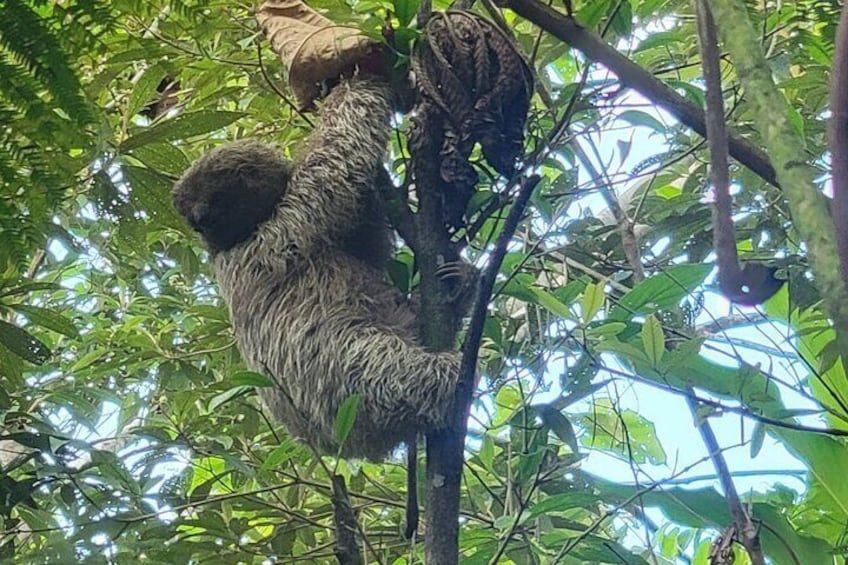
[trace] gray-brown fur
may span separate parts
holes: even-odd
[[[293,435],[306,438],[324,451],[335,452],[334,423],[339,405],[352,394],[362,395],[356,422],[342,452],[347,455],[379,458],[416,433],[444,425],[451,410],[459,368],[459,354],[427,352],[417,341],[415,313],[405,297],[384,279],[383,265],[390,252],[388,227],[372,190],[389,135],[390,93],[385,85],[373,79],[356,78],[339,84],[325,101],[319,122],[306,144],[307,151],[290,167],[267,146],[245,141],[209,153],[189,169],[174,188],[175,206],[194,224],[212,254],[217,281],[230,308],[232,323],[247,365],[274,378],[278,387],[261,390],[266,405]],[[228,208],[215,210],[216,203]],[[227,237],[213,232],[222,229]]]

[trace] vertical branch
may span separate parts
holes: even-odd
[[[730,193],[730,186],[727,139],[717,37],[713,18],[708,6],[701,0],[694,1],[697,18],[697,27],[706,91],[706,125],[710,159],[709,177],[714,193],[713,220],[713,238],[719,273],[720,287],[725,294],[738,290],[734,284],[740,277],[734,225],[732,217],[732,199]]]
[[[838,265],[834,260],[838,253],[832,222],[825,199],[814,182],[814,170],[799,153],[805,144],[791,123],[788,103],[776,86],[771,71],[743,2],[736,0],[725,0],[710,4],[724,46],[733,58],[733,63],[757,125],[776,171],[778,180],[789,205],[793,222],[807,246],[809,260],[822,301],[824,313],[833,319],[840,348],[848,347],[848,292]]]
[[[726,128],[721,80],[720,57],[715,23],[707,5],[700,0],[695,0],[698,33],[706,91],[706,119],[707,139],[710,152],[710,178],[715,197],[713,209],[713,238],[718,268],[719,283],[722,293],[733,302],[746,305],[760,304],[769,298],[781,288],[783,282],[774,277],[775,269],[758,263],[749,263],[740,268],[736,243],[736,234],[732,214],[732,198],[730,194],[730,184],[728,156],[728,136]]]
[[[721,87],[718,43],[715,25],[707,0],[694,0],[698,33],[707,92],[707,138],[710,150],[710,176],[715,194],[713,213],[714,245],[717,256],[721,288],[725,294],[744,292],[741,286],[745,278],[744,273],[739,267],[732,213],[732,201],[729,190],[729,183],[727,136],[724,120],[723,96]],[[698,422],[698,404],[694,399],[694,390],[688,386],[687,402],[721,483],[729,509],[742,543],[754,565],[765,565],[757,529],[741,503],[728,467],[712,428],[706,419]]]
[[[358,527],[355,515],[351,506],[344,478],[340,475],[334,473],[331,477],[332,489],[331,501],[333,508],[333,519],[337,537],[335,553],[340,565],[362,565],[363,562],[356,535]]]
[[[848,8],[843,5],[835,43],[835,51],[831,75],[830,94],[830,105],[831,115],[829,127],[829,143],[831,152],[833,193],[834,191],[832,214],[835,227],[842,277],[848,286]]]
[[[448,350],[454,345],[455,336],[444,328],[457,328],[457,313],[444,298],[448,293],[435,273],[440,264],[457,258],[445,227],[443,205],[440,195],[444,193],[445,183],[441,176],[439,156],[441,141],[439,136],[422,130],[423,123],[432,129],[441,131],[441,123],[435,114],[425,115],[428,106],[423,104],[419,111],[422,115],[413,116],[413,127],[410,138],[412,169],[419,206],[415,219],[416,244],[415,254],[421,276],[420,291],[421,300],[419,333],[425,346],[434,350]],[[426,445],[426,523],[425,549],[426,562],[450,565],[458,563],[459,506],[465,426],[461,424],[452,428],[434,431],[428,434]]]

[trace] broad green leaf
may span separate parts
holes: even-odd
[[[126,114],[128,118],[132,118],[136,114],[147,104],[152,101],[157,94],[158,86],[163,79],[168,74],[162,65],[157,64],[145,70],[137,80],[133,88],[128,101]]]
[[[683,193],[682,189],[676,186],[672,185],[663,185],[663,186],[656,188],[654,192],[659,196],[667,200],[671,200],[678,197]]]
[[[757,422],[754,427],[752,434],[750,448],[750,456],[752,459],[757,457],[762,449],[766,434],[766,426],[759,422]]]
[[[183,114],[156,123],[149,127],[141,129],[136,133],[121,143],[120,150],[126,152],[150,143],[171,141],[179,139],[187,139],[198,135],[205,134],[219,130],[229,125],[245,115],[240,112],[235,112],[212,110],[201,111]]]
[[[343,445],[350,433],[354,425],[361,399],[361,395],[353,394],[346,399],[339,408],[336,416],[335,425],[335,430],[336,440],[339,445]]]
[[[421,0],[393,0],[394,12],[399,21],[401,26],[404,27],[408,26],[416,14]]]
[[[674,343],[674,349],[664,352],[660,366],[664,370],[684,366],[694,358],[699,356],[699,353],[705,340],[704,338],[696,338]]]
[[[703,107],[705,103],[705,92],[699,87],[684,81],[676,80],[671,79],[667,81],[670,86],[682,92],[683,96],[700,107]]]
[[[619,334],[628,326],[622,322],[604,322],[597,325],[593,325],[586,329],[586,336],[611,337]]]
[[[259,373],[251,371],[241,371],[234,374],[227,379],[227,385],[231,387],[246,386],[261,388],[271,387],[275,386],[274,382],[268,377]]]
[[[579,453],[579,446],[573,426],[567,417],[561,412],[551,405],[538,406],[543,423],[564,443],[570,448],[573,453]]]
[[[502,425],[512,418],[516,410],[523,406],[523,401],[520,391],[514,385],[504,385],[498,391],[495,400],[495,414],[492,421],[492,426],[496,427]]]
[[[669,46],[686,40],[686,38],[680,30],[671,30],[669,31],[659,31],[651,34],[643,40],[639,41],[634,53],[656,48],[660,48],[664,49]]]
[[[626,459],[630,458],[639,463],[649,462],[655,465],[663,464],[666,460],[665,451],[657,436],[654,424],[638,413],[632,410],[623,410],[615,406],[607,399],[597,399],[594,404],[592,411],[581,416],[585,419],[584,426],[593,433],[580,436],[581,443],[586,446],[611,451]]]
[[[568,307],[554,296],[553,294],[541,289],[533,289],[533,292],[539,304],[549,311],[557,316],[564,318],[572,318],[572,314]]]
[[[105,349],[97,348],[85,354],[74,363],[68,370],[70,373],[74,373],[83,370],[102,358],[108,355],[109,352]]]
[[[623,296],[611,310],[610,318],[621,321],[629,320],[633,314],[647,314],[656,309],[667,309],[677,306],[682,299],[700,285],[712,269],[712,265],[700,264],[692,264],[670,268],[641,282]]]
[[[9,304],[11,308],[25,315],[32,323],[62,334],[68,337],[75,338],[79,336],[78,330],[70,320],[61,314],[49,309],[22,304]]]
[[[276,469],[280,467],[297,453],[300,447],[293,438],[287,438],[266,457],[261,466],[261,470],[269,470]]]
[[[209,402],[208,408],[210,412],[214,411],[226,404],[238,398],[252,394],[255,390],[253,386],[236,386],[225,391],[213,397]]]
[[[0,343],[13,353],[21,358],[34,364],[39,365],[48,359],[52,353],[48,347],[42,342],[24,330],[0,319]]]
[[[732,521],[725,498],[713,488],[709,487],[694,490],[678,488],[658,489],[641,493],[640,501],[647,506],[655,506],[662,510],[674,523],[693,528],[719,528]],[[828,544],[821,539],[800,535],[780,509],[766,503],[753,503],[752,519],[764,522],[760,535],[765,553],[774,563],[796,563],[796,556],[804,556],[802,563],[830,563],[832,558],[828,553]],[[619,485],[598,477],[593,477],[593,483],[603,498],[622,502],[637,493],[633,486]]]
[[[174,208],[171,197],[172,182],[165,176],[154,170],[148,168],[125,165],[123,169],[129,181],[131,189],[130,194],[130,199],[139,209],[144,211],[160,224],[180,229],[186,225]]]
[[[641,126],[650,128],[658,132],[664,132],[667,128],[653,115],[649,113],[637,110],[626,110],[617,115],[617,118],[626,121],[635,126]]]
[[[479,459],[488,470],[492,471],[495,455],[495,446],[494,441],[489,434],[485,434],[483,437],[478,454]]]
[[[142,163],[149,169],[172,175],[176,177],[180,175],[189,167],[190,163],[182,149],[176,145],[170,142],[160,142],[147,144],[133,149],[129,154]]]
[[[844,441],[819,434],[806,433],[791,429],[769,426],[769,433],[778,438],[788,451],[806,463],[818,487],[820,503],[829,514],[838,522],[848,521],[848,483],[845,479],[845,470],[848,466],[848,452]]]
[[[532,505],[528,511],[528,518],[533,518],[539,516],[545,516],[555,512],[567,512],[582,508],[591,508],[597,505],[599,500],[598,497],[589,492],[573,492],[550,496],[539,502]]]
[[[665,352],[665,339],[662,327],[659,321],[654,315],[650,315],[643,324],[641,333],[642,343],[649,362],[655,367],[659,366]]]
[[[630,0],[623,0],[623,1],[612,3],[609,15],[610,28],[620,37],[627,37],[632,33],[633,21],[632,6]]]
[[[584,324],[588,324],[592,321],[603,306],[605,301],[605,281],[601,281],[597,283],[587,285],[584,290],[581,302],[581,318]]]
[[[613,353],[626,360],[648,362],[648,358],[643,350],[629,343],[622,342],[615,339],[607,339],[596,344],[596,349],[600,351],[605,351]]]

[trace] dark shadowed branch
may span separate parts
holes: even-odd
[[[732,214],[732,198],[730,194],[730,182],[728,160],[728,145],[721,80],[720,57],[715,23],[709,10],[700,0],[696,0],[698,20],[698,32],[706,90],[706,119],[707,137],[710,153],[710,179],[714,192],[713,221],[713,239],[719,273],[719,282],[722,293],[733,302],[745,305],[755,305],[763,303],[781,288],[782,282],[774,276],[776,269],[759,263],[750,262],[740,269],[736,241],[736,234]]]
[[[360,565],[364,562],[357,542],[357,533],[358,527],[355,515],[351,506],[344,479],[341,475],[335,474],[331,476],[332,486],[332,493],[331,498],[333,509],[333,519],[337,537],[335,552],[340,565]]]

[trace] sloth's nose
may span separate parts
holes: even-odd
[[[198,203],[191,210],[188,220],[191,226],[195,229],[201,231],[205,228],[209,228],[210,214],[210,207],[205,203]]]

